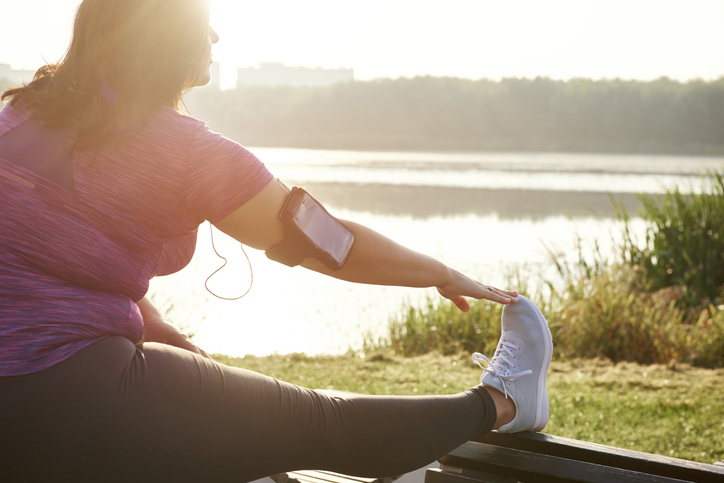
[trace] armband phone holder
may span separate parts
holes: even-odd
[[[305,258],[315,258],[328,268],[335,271],[341,269],[348,257],[354,242],[354,237],[351,231],[337,219],[330,214],[320,203],[304,190],[293,186],[278,216],[284,224],[285,235],[283,240],[266,251],[266,257],[289,266],[300,265]]]

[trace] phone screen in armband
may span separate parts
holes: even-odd
[[[293,218],[294,223],[309,239],[319,249],[330,257],[340,266],[344,263],[351,249],[354,239],[353,235],[348,229],[332,216],[309,195],[305,192],[300,205]]]

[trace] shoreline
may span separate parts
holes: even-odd
[[[282,165],[299,163],[317,166],[422,169],[471,169],[518,172],[542,172],[565,173],[655,175],[696,175],[707,169],[724,169],[724,156],[693,155],[646,153],[609,153],[521,151],[473,151],[387,150],[325,149],[279,147],[247,146],[249,150],[258,155],[265,163]]]

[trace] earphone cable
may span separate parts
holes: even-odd
[[[241,249],[245,256],[249,266],[250,272],[250,281],[249,286],[245,293],[237,297],[231,298],[223,297],[216,294],[208,287],[208,282],[213,276],[224,268],[228,263],[228,259],[220,255],[215,246],[213,234],[213,225],[209,224],[210,228],[211,241],[212,247],[216,255],[225,262],[220,267],[207,277],[205,283],[205,287],[207,291],[219,299],[231,301],[241,299],[249,293],[253,285],[254,276],[253,275],[253,268],[248,255],[244,249],[243,244],[240,244]]]

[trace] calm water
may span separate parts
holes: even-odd
[[[252,149],[286,184],[305,186],[337,216],[358,221],[411,248],[433,256],[486,283],[505,285],[506,275],[519,268],[533,278],[553,279],[551,252],[568,259],[575,255],[575,239],[580,236],[585,248],[596,242],[608,253],[620,229],[612,210],[609,192],[634,214],[639,205],[634,192],[659,193],[676,185],[700,190],[699,173],[706,169],[724,169],[724,158],[588,155],[328,151],[260,148]],[[436,291],[356,285],[331,279],[300,268],[290,269],[267,260],[263,253],[246,248],[253,271],[253,287],[247,296],[237,301],[218,300],[204,286],[206,278],[224,263],[212,251],[208,223],[200,228],[196,255],[190,265],[179,273],[151,281],[151,296],[168,314],[169,319],[195,333],[197,343],[207,351],[232,355],[304,352],[309,354],[336,353],[359,349],[365,334],[383,334],[390,318],[400,313],[404,303],[419,304]],[[215,246],[230,263],[207,283],[221,297],[235,297],[247,291],[252,273],[237,243],[214,229]],[[643,222],[635,217],[631,223],[634,233],[643,233]]]

